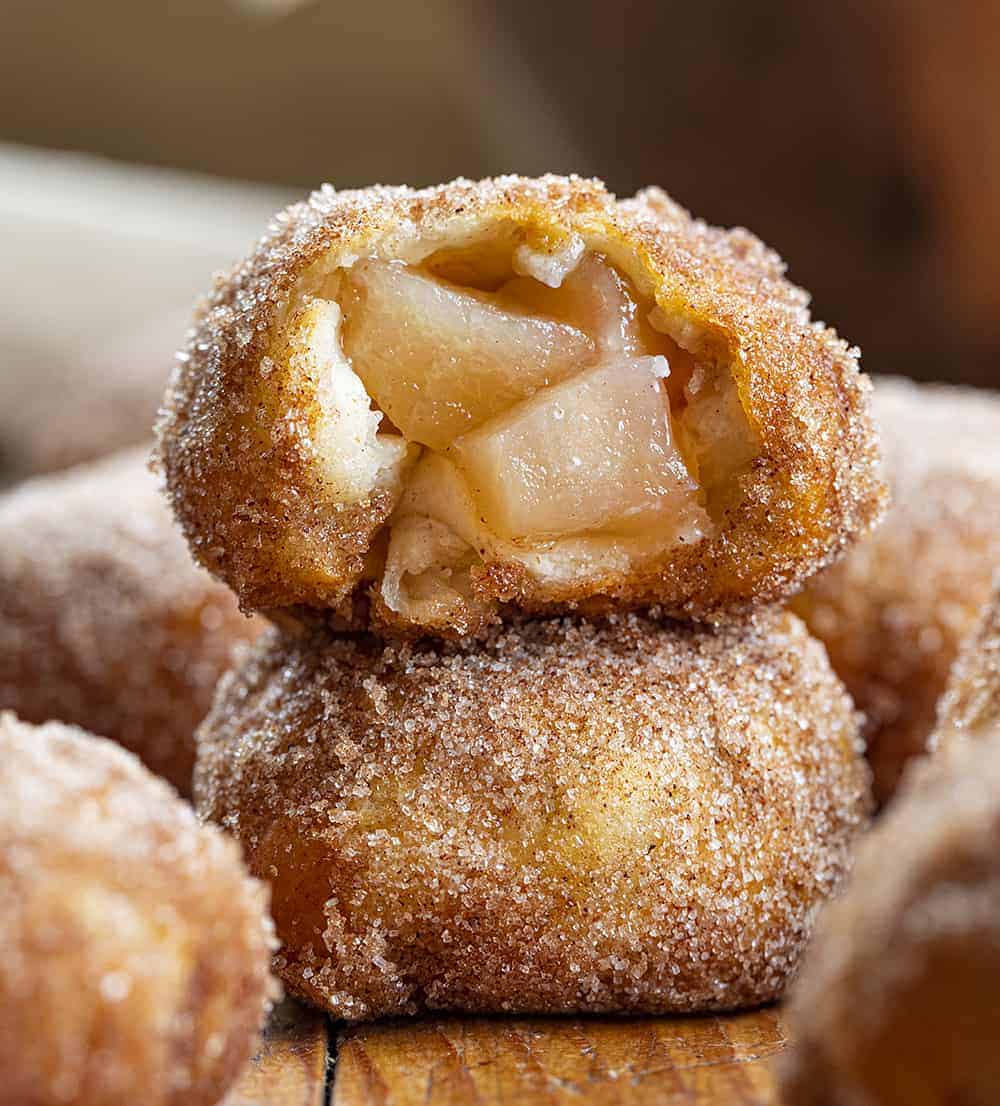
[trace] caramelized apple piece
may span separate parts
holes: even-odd
[[[555,539],[564,535],[640,524],[656,525],[665,510],[674,513],[676,520],[689,522],[697,510],[696,489],[672,443],[665,401],[659,382],[670,371],[664,358],[622,359],[601,365],[542,392],[456,441],[450,452],[465,475],[488,527],[511,541]]]
[[[637,305],[631,297],[621,276],[599,256],[589,255],[564,277],[558,286],[549,286],[529,277],[515,278],[505,284],[498,294],[497,301],[506,307],[528,309],[584,330],[592,336],[606,355],[641,355],[652,351],[643,349],[637,316]]]
[[[486,294],[450,286],[395,262],[362,261],[350,271],[350,288],[344,300],[346,318],[345,347],[354,369],[377,404],[406,438],[442,451],[461,435],[543,388],[575,374],[595,359],[595,345],[581,330],[557,321],[502,309]]]

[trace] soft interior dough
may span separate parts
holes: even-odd
[[[294,375],[316,379],[318,399],[325,414],[319,437],[319,446],[331,495],[340,503],[353,503],[364,499],[379,484],[399,476],[406,457],[413,454],[405,439],[395,434],[378,433],[383,416],[372,408],[370,397],[343,352],[340,338],[341,308],[335,301],[315,299],[306,306],[288,337],[288,363]]]
[[[604,257],[573,241],[556,254],[488,244],[434,254],[418,263],[364,257],[339,270],[294,314],[287,338],[290,361],[315,379],[325,420],[318,438],[332,493],[339,502],[358,502],[378,488],[393,486],[400,499],[389,521],[386,561],[375,589],[386,607],[400,618],[428,626],[451,624],[459,610],[475,608],[474,572],[485,558],[499,559],[546,580],[596,579],[713,533],[713,516],[739,490],[735,479],[760,450],[727,367],[699,361],[669,336],[665,322]]]

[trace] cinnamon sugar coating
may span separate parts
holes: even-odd
[[[261,627],[240,614],[231,595],[194,564],[146,465],[146,447],[59,475],[31,480],[0,498],[0,705],[32,723],[58,718],[123,743],[184,793],[189,793],[194,757],[194,730],[209,707],[214,686],[237,643],[253,640]]]
[[[548,176],[535,180],[510,176],[476,183],[462,180],[420,191],[383,187],[337,193],[328,185],[277,217],[250,257],[219,282],[202,307],[195,332],[175,371],[159,424],[159,457],[176,514],[197,559],[233,588],[245,609],[285,609],[298,618],[320,610],[341,626],[374,626],[383,634],[479,634],[506,608],[541,613],[575,609],[589,613],[659,604],[674,615],[712,620],[786,595],[835,557],[879,516],[883,494],[868,407],[868,381],[858,371],[857,355],[831,330],[809,320],[806,294],[785,281],[780,260],[745,231],[722,232],[693,219],[656,189],[620,203],[596,181]],[[324,279],[361,258],[412,258],[478,241],[500,229],[555,255],[569,242],[598,253],[624,273],[682,347],[732,373],[745,420],[760,450],[735,481],[732,497],[719,509],[712,534],[646,558],[592,572],[542,576],[494,549],[477,549],[469,588],[472,598],[460,613],[432,623],[400,619],[385,603],[371,603],[366,557],[399,500],[400,488],[382,486],[357,502],[338,502],[323,462],[323,439],[339,412],[324,407],[322,377],[286,370],[285,326]]]
[[[253,872],[271,882],[273,912],[282,947],[275,968],[290,991],[340,1017],[355,1020],[434,1009],[537,1012],[718,1010],[765,1002],[780,994],[798,959],[816,908],[838,885],[869,804],[869,782],[852,705],[818,645],[794,616],[766,612],[748,624],[708,630],[624,614],[601,624],[567,620],[527,622],[494,631],[479,643],[383,643],[369,637],[267,635],[221,683],[214,708],[200,729],[195,788],[199,811],[236,835]]]
[[[786,1011],[795,1046],[782,1057],[782,1101],[791,1106],[937,1106],[944,1103],[991,1103],[1000,1101],[1000,1004],[996,1001],[1000,980],[1000,727],[995,720],[970,741],[946,742],[933,756],[914,762],[905,773],[899,795],[861,845],[846,892],[823,911]]]
[[[992,595],[981,612],[978,624],[962,645],[952,669],[945,692],[940,702],[938,724],[933,743],[936,747],[956,741],[976,740],[984,729],[1000,725],[1000,572],[995,576]]]
[[[866,729],[877,797],[884,801],[892,794],[906,759],[924,750],[935,723],[937,707],[960,643],[976,624],[981,605],[988,597],[993,569],[1000,564],[1000,397],[993,393],[953,387],[920,385],[899,378],[878,378],[875,385],[874,412],[880,428],[893,502],[884,523],[834,567],[812,580],[793,606],[828,648],[832,663],[868,719]]]
[[[252,1053],[274,987],[267,968],[274,941],[264,886],[247,876],[236,846],[215,829],[201,825],[193,811],[133,756],[112,743],[56,722],[32,727],[5,713],[0,714],[0,1029],[0,1103],[9,1106],[207,1106],[219,1100]]]

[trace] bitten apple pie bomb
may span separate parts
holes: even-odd
[[[797,963],[817,907],[838,885],[869,806],[869,782],[852,705],[819,646],[794,616],[770,612],[747,624],[707,630],[625,613],[601,624],[566,620],[521,621],[475,642],[380,642],[369,636],[266,635],[224,681],[200,733],[195,785],[198,809],[241,841],[250,870],[271,884],[273,916],[282,945],[274,966],[289,990],[341,1018],[356,1020],[436,1009],[503,1012],[671,1012],[718,1010],[762,1003],[779,996]]]
[[[660,603],[670,614],[709,620],[787,595],[878,518],[883,496],[868,408],[868,387],[853,349],[808,316],[806,294],[784,281],[782,263],[749,234],[709,229],[654,190],[620,203],[597,182],[561,177],[507,178],[426,188],[323,189],[276,218],[254,254],[217,285],[176,368],[159,425],[159,456],[173,506],[196,557],[236,591],[244,607],[396,635],[483,633],[501,610],[598,612]]]
[[[191,807],[121,747],[59,723],[31,726],[0,712],[0,1105],[15,1106],[209,1106],[218,1102],[253,1053],[268,1005],[278,992],[268,970],[274,942],[264,886],[247,875],[236,845],[213,827],[202,826]]]

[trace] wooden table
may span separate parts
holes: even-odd
[[[772,1008],[729,1017],[618,1019],[600,1018],[522,1018],[440,1017],[346,1028],[330,1026],[322,1016],[287,1001],[273,1015],[261,1050],[224,1106],[430,1106],[649,1106],[675,1103],[687,1106],[779,1106],[770,1061],[787,1043],[779,1010]]]

